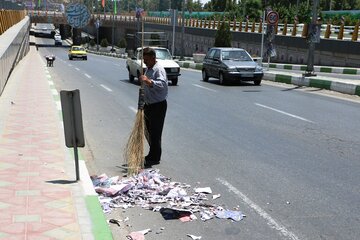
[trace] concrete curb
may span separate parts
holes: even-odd
[[[314,70],[317,72],[332,73],[346,74],[355,75],[360,75],[360,69],[354,68],[333,67],[331,67],[333,66],[314,66]],[[306,65],[299,65],[285,64],[263,63],[263,67],[266,68],[269,66],[269,68],[283,69],[290,70],[300,70],[305,71],[307,67]]]
[[[308,77],[299,76],[295,76],[265,72],[264,77],[267,80],[301,86],[313,87],[318,88],[330,90],[347,94],[360,96],[360,85],[349,83],[332,81],[327,79],[314,78]]]
[[[268,72],[264,72],[264,79],[271,81],[284,83],[296,85],[301,86],[305,86],[326,89],[338,92],[352,95],[356,95],[360,96],[360,80],[358,84],[342,82],[338,81],[334,81],[327,79],[316,78],[310,77],[296,76],[289,74],[280,74]],[[195,63],[187,61],[176,61],[180,67],[186,68],[190,68],[198,70],[202,69],[202,63]],[[340,69],[350,72],[348,68],[334,68],[334,71],[340,71]],[[300,65],[294,65],[294,69],[299,70],[303,70]],[[293,66],[291,65],[281,64],[284,69],[290,69],[283,66]],[[355,69],[356,71],[360,73],[360,69]],[[325,67],[317,67],[321,68],[325,69]]]

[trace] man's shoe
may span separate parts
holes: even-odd
[[[144,165],[145,168],[150,168],[154,165],[156,165],[160,164],[160,161],[146,161]]]

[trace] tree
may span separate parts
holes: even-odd
[[[215,38],[215,42],[214,46],[217,47],[231,47],[232,36],[230,31],[230,27],[228,23],[224,21],[221,24],[219,29],[217,30]]]

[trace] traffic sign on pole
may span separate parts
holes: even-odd
[[[279,15],[278,13],[274,11],[270,11],[267,15],[267,23],[271,25],[275,25],[277,24],[279,19]]]

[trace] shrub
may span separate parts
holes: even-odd
[[[101,40],[100,46],[103,47],[108,47],[109,44],[106,38],[105,38]]]
[[[219,29],[217,30],[215,38],[215,42],[214,46],[217,47],[231,47],[232,36],[230,31],[230,27],[228,23],[224,21],[221,24]]]
[[[118,44],[118,47],[121,48],[126,48],[127,47],[127,43],[125,38],[124,38],[120,39],[120,40]]]
[[[96,44],[94,39],[91,39],[89,43],[91,47],[94,47]]]

